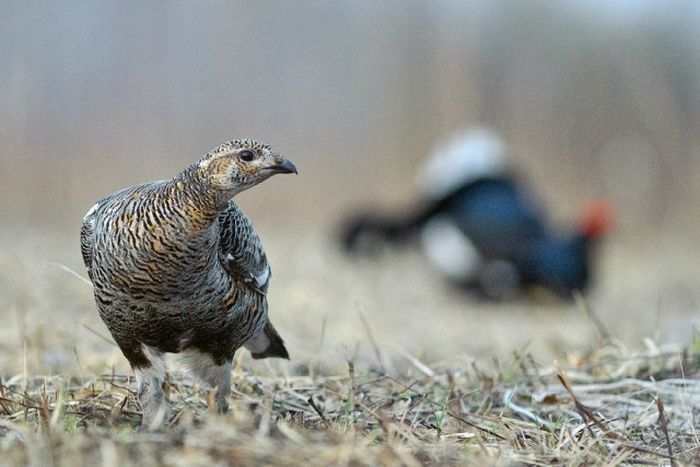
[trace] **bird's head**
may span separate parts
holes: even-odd
[[[298,173],[293,163],[271,149],[269,145],[250,139],[237,139],[225,143],[212,150],[197,163],[197,170],[201,176],[212,187],[233,195],[256,185],[276,174],[285,173]]]
[[[610,231],[614,227],[615,221],[614,211],[610,203],[604,200],[592,200],[587,203],[583,212],[580,223],[582,233],[585,238],[593,239],[602,237]]]

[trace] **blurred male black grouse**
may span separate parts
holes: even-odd
[[[427,259],[451,281],[466,288],[475,289],[492,299],[512,295],[523,285],[542,286],[562,296],[570,296],[573,290],[584,290],[589,284],[591,254],[597,239],[606,232],[611,221],[610,209],[605,202],[594,202],[588,207],[579,230],[572,235],[563,237],[554,234],[546,225],[541,214],[526,192],[507,168],[506,149],[502,142],[488,130],[474,130],[458,136],[447,145],[436,150],[419,173],[418,181],[423,193],[422,204],[403,215],[387,215],[383,213],[362,213],[351,217],[342,227],[342,242],[348,253],[373,254],[386,243],[402,243],[416,236]]]
[[[152,427],[161,422],[165,414],[163,387],[165,372],[163,353],[180,353],[192,372],[216,389],[215,401],[218,411],[225,411],[231,388],[231,364],[235,351],[242,346],[248,347],[254,358],[276,357],[289,358],[284,344],[268,317],[266,294],[270,278],[270,269],[260,240],[248,218],[231,200],[233,196],[279,173],[297,173],[294,165],[266,145],[253,140],[242,139],[224,143],[171,179],[132,186],[103,198],[84,217],[81,232],[81,248],[84,262],[93,285],[98,312],[133,369],[137,382],[137,396],[143,412],[143,426]]]

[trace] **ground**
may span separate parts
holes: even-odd
[[[0,230],[0,418],[0,463],[67,464],[162,464],[260,463],[289,464],[410,464],[475,461],[499,464],[518,462],[538,464],[637,463],[690,463],[700,452],[698,410],[700,399],[698,343],[694,336],[700,281],[691,248],[678,242],[657,242],[654,249],[640,249],[633,243],[608,245],[602,250],[598,285],[581,301],[561,304],[542,294],[501,304],[485,303],[450,289],[411,251],[392,251],[373,259],[349,261],[338,253],[329,235],[300,230],[281,232],[260,226],[273,268],[270,296],[271,316],[288,344],[292,361],[253,361],[245,351],[238,354],[231,414],[220,416],[206,412],[208,392],[173,366],[168,390],[174,413],[169,428],[150,433],[136,433],[139,416],[133,402],[133,385],[127,365],[96,314],[89,285],[74,274],[84,275],[79,257],[77,235],[17,226]]]

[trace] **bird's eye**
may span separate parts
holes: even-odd
[[[239,157],[244,161],[249,162],[253,160],[255,156],[253,152],[248,150],[244,150],[239,153]]]

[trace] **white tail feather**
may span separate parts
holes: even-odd
[[[481,128],[477,128],[460,133],[445,143],[437,146],[428,157],[426,161],[417,174],[417,184],[424,195],[431,199],[441,199],[465,184],[483,177],[498,176],[504,172],[507,161],[506,146],[494,132]]]

